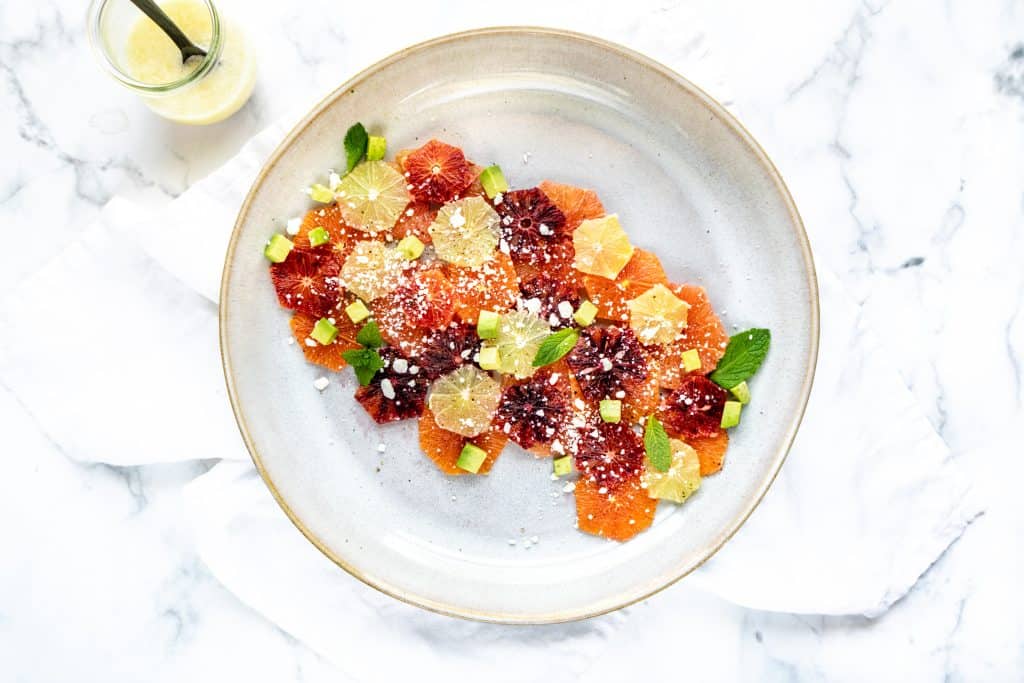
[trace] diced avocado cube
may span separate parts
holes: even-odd
[[[321,203],[330,203],[334,201],[334,193],[327,187],[319,183],[315,183],[310,188],[310,197],[315,201]]]
[[[494,339],[497,337],[500,318],[499,314],[495,312],[487,310],[483,310],[479,313],[477,325],[477,332],[480,339]]]
[[[386,139],[381,136],[375,136],[371,135],[368,139],[367,151],[366,153],[368,161],[382,160],[385,155],[387,146]]]
[[[553,461],[553,471],[555,475],[559,477],[567,475],[571,473],[573,465],[572,462],[572,457],[567,455],[562,457],[556,458]]]
[[[494,346],[483,346],[480,350],[478,358],[478,362],[481,369],[486,370],[499,370],[501,367],[500,355],[498,349]]]
[[[315,247],[328,243],[330,240],[330,236],[326,229],[320,226],[317,226],[308,233],[308,237],[310,246]]]
[[[477,473],[487,457],[486,451],[468,442],[463,448],[456,463],[456,467],[471,473]]]
[[[576,323],[582,327],[586,327],[592,324],[596,318],[598,310],[596,306],[588,300],[584,300],[572,317]]]
[[[358,299],[344,309],[346,314],[353,323],[361,322],[370,316],[370,312],[366,306],[362,301]]]
[[[744,381],[732,388],[730,391],[737,399],[741,404],[745,405],[749,403],[751,399],[751,395],[748,384]]]
[[[619,423],[621,419],[622,400],[613,399],[606,399],[600,401],[599,408],[600,415],[603,421],[609,423]]]
[[[267,259],[274,263],[280,263],[284,262],[294,246],[293,242],[280,234],[273,234],[265,245],[264,254]]]
[[[405,258],[410,261],[418,258],[422,255],[425,246],[423,242],[414,235],[408,235],[398,242],[397,247],[398,252]]]
[[[332,343],[338,334],[338,328],[326,318],[321,318],[316,323],[310,335],[310,337],[322,345],[328,345]]]
[[[693,372],[701,369],[702,366],[699,353],[696,349],[690,349],[682,352],[682,360],[684,368],[687,372]]]
[[[722,417],[720,424],[721,428],[726,429],[737,426],[740,422],[740,416],[742,408],[742,404],[738,401],[725,401]]]
[[[508,184],[499,165],[493,165],[484,169],[481,173],[479,178],[482,186],[488,197],[492,199],[498,194],[506,192],[509,188]]]

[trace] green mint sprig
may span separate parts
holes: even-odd
[[[346,155],[346,173],[351,172],[355,167],[363,158],[367,151],[369,137],[365,128],[362,123],[358,122],[348,129],[344,138],[344,147]]]
[[[356,336],[356,341],[363,346],[369,348],[379,348],[385,344],[376,321],[370,320],[359,331]]]
[[[643,441],[648,461],[654,469],[660,472],[667,472],[671,465],[671,447],[669,438],[663,426],[655,416],[651,415],[647,419],[645,424]]]
[[[579,332],[574,328],[567,328],[551,334],[541,342],[532,364],[535,367],[541,367],[554,363],[570,352],[576,344],[579,338]]]
[[[730,390],[750,378],[758,369],[764,360],[769,349],[771,336],[769,329],[753,328],[733,335],[730,339],[725,352],[716,369],[709,375],[710,379],[723,388]]]
[[[377,371],[384,367],[384,363],[380,355],[375,349],[364,348],[362,349],[354,349],[343,352],[342,356],[353,369],[360,385],[367,386],[372,380]]]

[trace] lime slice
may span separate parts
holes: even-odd
[[[575,251],[575,267],[582,272],[607,278],[613,280],[629,261],[633,254],[634,249],[620,224],[616,213],[608,216],[583,221],[573,234],[573,240]]]
[[[550,335],[550,328],[547,322],[527,311],[516,311],[501,315],[496,341],[502,364],[501,371],[513,375],[518,379],[530,377],[538,369],[533,363],[540,345]]]
[[[677,297],[668,288],[661,284],[656,284],[639,296],[626,302],[630,312],[630,325],[643,344],[668,344],[673,342],[687,324],[687,315],[690,305]]]
[[[341,272],[341,282],[344,287],[365,301],[370,302],[385,295],[396,289],[403,271],[411,265],[399,250],[376,240],[365,240],[356,243],[346,259]]]
[[[501,396],[501,386],[487,374],[475,366],[466,364],[436,380],[431,388],[428,404],[436,422],[439,427],[466,437],[477,436],[489,428]]]
[[[434,222],[429,229],[437,256],[441,259],[458,266],[476,268],[493,258],[498,243],[500,230],[498,214],[494,210],[483,198],[476,196],[446,203],[438,212]]]
[[[645,469],[643,476],[643,483],[646,487],[648,495],[652,498],[670,500],[677,503],[682,503],[699,489],[701,481],[700,470],[700,463],[697,453],[692,447],[677,439],[672,439],[670,443],[672,452],[672,460],[669,470],[663,473],[649,468]]]
[[[345,221],[352,226],[367,232],[375,233],[391,229],[411,200],[411,196],[406,187],[407,182],[403,175],[385,161],[369,161],[358,165],[343,178],[337,190],[338,203]]]

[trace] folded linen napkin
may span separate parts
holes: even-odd
[[[804,424],[780,477],[748,523],[713,559],[682,584],[632,609],[577,624],[528,629],[468,623],[422,612],[372,591],[326,561],[286,520],[256,476],[228,409],[217,349],[216,299],[222,258],[238,204],[263,161],[283,135],[284,126],[275,126],[255,138],[231,162],[177,199],[154,220],[152,213],[121,199],[110,203],[93,226],[0,302],[0,378],[70,458],[122,465],[204,458],[235,460],[220,464],[188,487],[188,509],[201,555],[218,578],[247,603],[358,678],[372,680],[445,662],[446,669],[467,672],[500,656],[503,670],[491,680],[513,680],[552,665],[582,672],[598,647],[613,648],[621,640],[608,638],[629,614],[693,600],[698,587],[747,607],[791,612],[877,615],[902,596],[978,513],[965,477],[910,396],[874,336],[862,328],[858,308],[828,271],[821,267],[822,341],[816,384]],[[635,620],[633,629],[652,629],[647,644],[678,630],[654,630],[649,620]],[[60,330],[52,329],[55,310],[60,312]],[[457,645],[472,639],[472,649]]]

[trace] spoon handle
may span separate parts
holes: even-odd
[[[182,53],[183,61],[192,56],[206,56],[206,51],[192,43],[189,39],[165,12],[158,6],[154,0],[132,0],[130,1],[152,20],[172,40]]]

